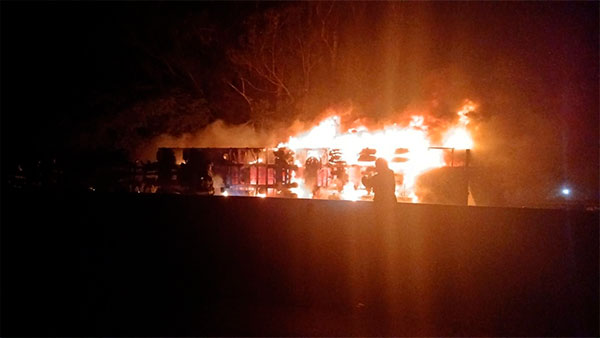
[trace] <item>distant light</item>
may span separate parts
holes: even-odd
[[[223,194],[224,197],[227,197],[228,196],[228,192],[226,191],[224,191]]]
[[[570,195],[571,192],[570,189],[566,188],[563,188],[561,192],[562,192],[562,194],[566,196]]]

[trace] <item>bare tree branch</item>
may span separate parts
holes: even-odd
[[[241,89],[234,85],[232,82],[228,81],[227,84],[234,89],[237,93],[241,95],[247,103],[251,111],[252,111],[252,100],[246,93],[245,85],[242,77],[241,85]]]

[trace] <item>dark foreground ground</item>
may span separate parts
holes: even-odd
[[[395,210],[380,211],[371,203],[272,199],[100,194],[81,195],[5,194],[2,203],[2,336],[24,335],[193,336],[371,335],[418,336],[599,336],[599,212],[461,207],[399,204]]]

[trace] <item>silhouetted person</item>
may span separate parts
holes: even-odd
[[[375,163],[375,168],[376,174],[370,177],[366,176],[361,180],[367,189],[373,189],[375,202],[392,203],[396,203],[395,188],[395,181],[394,172],[389,168],[386,160],[382,158],[378,158]]]
[[[319,159],[315,157],[309,157],[305,162],[304,178],[305,184],[308,188],[310,188],[312,192],[314,198],[318,193],[319,189],[318,182],[318,174],[321,167],[321,163]]]

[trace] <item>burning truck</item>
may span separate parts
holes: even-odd
[[[290,137],[276,147],[250,148],[160,148],[157,154],[160,191],[164,192],[269,197],[328,199],[357,201],[373,199],[373,193],[362,185],[363,177],[374,174],[374,164],[377,158],[385,158],[395,175],[397,201],[456,204],[467,204],[469,192],[468,177],[470,157],[473,141],[467,127],[469,123],[468,114],[475,109],[474,104],[468,100],[458,112],[459,121],[446,129],[439,142],[434,143],[423,116],[413,116],[407,125],[390,124],[375,130],[359,125],[343,131],[340,116],[332,113],[311,129],[298,135]]]

